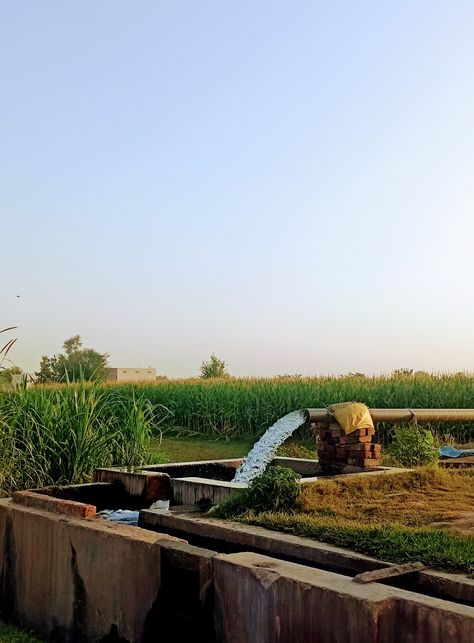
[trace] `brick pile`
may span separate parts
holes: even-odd
[[[340,425],[334,422],[328,425],[319,425],[316,432],[319,437],[318,454],[319,462],[322,472],[335,472],[342,471],[347,465],[360,468],[371,468],[380,466],[381,446],[375,442],[375,429],[371,428],[356,429],[346,436]]]

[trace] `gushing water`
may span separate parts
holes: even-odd
[[[272,461],[279,446],[297,429],[305,423],[307,419],[307,415],[305,411],[299,410],[290,413],[281,418],[265,432],[258,442],[256,442],[242,463],[237,470],[233,482],[248,483],[254,478],[263,473],[268,464]]]

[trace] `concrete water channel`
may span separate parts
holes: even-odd
[[[0,501],[0,609],[2,618],[21,624],[50,641],[73,642],[132,643],[196,641],[206,643],[379,643],[474,642],[474,580],[460,574],[449,574],[418,567],[400,569],[390,563],[316,541],[209,517],[202,510],[235,494],[243,484],[231,482],[240,459],[148,466],[132,473],[120,468],[97,469],[94,483],[23,491]],[[301,484],[316,480],[321,473],[317,460],[278,458],[272,463],[287,466],[302,474]],[[98,516],[99,510],[120,509],[139,510],[139,527],[110,522]],[[366,476],[384,475],[391,470],[381,466],[365,471],[346,465],[343,473]],[[157,500],[170,502],[170,510],[149,510]]]
[[[474,581],[464,576],[423,569],[400,575],[385,576],[391,564],[323,543],[208,517],[199,512],[200,506],[235,491],[228,480],[240,460],[226,460],[145,467],[141,472],[129,473],[121,469],[98,469],[95,483],[65,487],[54,487],[15,493],[11,499],[0,500],[0,605],[3,618],[18,622],[52,641],[90,641],[117,642],[186,641],[252,643],[294,642],[438,642],[450,640],[468,643],[474,640]],[[140,508],[139,528],[110,522],[96,516],[102,508]],[[276,461],[297,470],[311,480],[317,472],[317,461],[286,459]],[[145,508],[157,500],[171,500],[171,511],[151,511]],[[380,577],[365,583],[353,581],[355,576],[380,570]],[[377,472],[353,475],[384,475],[385,468]],[[174,504],[184,499],[194,501],[190,504]]]

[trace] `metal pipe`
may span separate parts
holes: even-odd
[[[415,408],[409,409],[379,409],[373,408],[369,410],[374,423],[386,421],[407,422],[415,419],[418,421],[474,421],[474,409],[419,409]],[[328,423],[332,417],[326,408],[307,408],[310,422],[315,423],[319,422],[324,423]]]

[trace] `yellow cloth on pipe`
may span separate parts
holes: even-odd
[[[344,402],[342,403],[334,404],[328,407],[328,412],[332,415],[343,430],[345,434],[349,434],[356,429],[369,428],[374,428],[374,424],[368,408],[365,404],[356,402]]]

